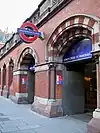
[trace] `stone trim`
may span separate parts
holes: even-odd
[[[95,109],[95,111],[93,113],[93,118],[95,118],[100,119],[100,109]]]
[[[49,70],[49,68],[52,64],[56,63],[57,65],[57,70],[62,70],[62,66],[63,64],[59,59],[59,62],[56,62],[57,60],[57,58],[55,62],[45,62],[44,64],[39,64],[35,66],[35,72],[38,72],[45,71]],[[23,69],[25,70],[18,69],[20,70],[17,70],[13,71],[13,75],[19,75],[24,74],[24,75],[28,73],[28,70]]]
[[[33,57],[35,61],[35,64],[38,64],[39,62],[38,56],[35,50],[36,49],[31,48],[33,47],[26,46],[28,47],[23,48],[17,61],[17,67],[20,68],[20,65],[22,61],[26,54],[31,54]]]
[[[83,14],[77,14],[79,15],[70,16],[72,17],[68,18],[59,25],[54,31],[48,41],[47,46],[47,55],[48,59],[50,57],[49,53],[51,53],[48,51],[52,51],[51,49],[56,46],[54,46],[54,45],[58,38],[58,37],[62,35],[65,30],[66,28],[66,30],[71,28],[77,26],[85,27],[86,29],[91,31],[92,40],[94,45],[98,43],[99,43],[99,34],[98,36],[99,32],[99,21],[97,21],[96,16],[94,19],[94,17]],[[93,51],[97,49],[98,47],[98,45],[94,46],[93,47]],[[59,33],[59,29],[61,28],[62,29],[61,33]],[[53,57],[54,55],[55,54],[50,55]],[[89,35],[87,34],[86,34],[87,36]],[[95,34],[95,39],[94,37]]]
[[[5,90],[6,89],[2,90],[2,96],[3,96],[7,98],[8,98],[8,90],[7,89]]]
[[[35,72],[38,72],[48,70],[49,68],[48,64],[40,66],[36,66],[35,68]]]
[[[45,71],[49,70],[50,66],[53,66],[55,63],[57,65],[56,70],[62,70],[63,69],[62,65],[64,64],[59,60],[58,62],[54,61],[56,62],[48,62],[44,64],[40,64],[40,65],[35,67],[35,72],[38,72]],[[57,60],[57,59],[56,58],[56,60]]]
[[[31,107],[32,110],[40,114],[44,115],[48,117],[52,117],[63,116],[62,100],[63,99],[54,99],[42,98],[35,96],[34,99],[34,101]]]
[[[93,43],[92,47],[93,45],[91,53],[95,53],[100,51],[99,48],[100,50],[100,42],[98,42],[94,44]]]
[[[91,27],[89,28],[94,28],[94,33],[98,33],[99,32],[98,29],[99,31],[98,27],[97,29],[98,25],[97,21],[92,18],[89,17],[84,15],[79,15],[75,16],[71,17],[73,18],[69,18],[62,23],[64,24],[59,24],[61,25],[57,27],[57,28],[52,35],[49,41],[50,43],[52,39],[53,42],[56,42],[53,40],[57,40],[56,39],[59,34],[60,33],[55,31],[59,31],[59,27],[63,29],[67,28],[68,27],[73,25],[74,27],[74,24],[78,24],[80,27],[80,21],[82,26],[82,24],[86,26],[86,28]],[[93,25],[90,24],[94,23],[93,24]]]
[[[60,106],[62,103],[62,99],[53,99],[43,98],[36,96],[34,96],[34,101],[38,101],[38,103],[46,105],[48,104],[51,105],[53,103],[59,103]]]
[[[94,44],[92,48],[94,52],[99,51],[100,51],[100,45],[99,47],[100,43],[100,42],[96,43],[95,42],[95,46]]]
[[[28,93],[17,93],[17,91],[15,95],[17,98],[22,97],[28,97]]]
[[[14,75],[21,75],[22,74],[27,75],[27,71],[21,70],[16,70],[18,71],[14,71],[13,74]]]

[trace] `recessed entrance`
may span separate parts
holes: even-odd
[[[82,113],[87,112],[93,112],[93,110],[97,107],[97,103],[96,80],[96,66],[92,59],[91,51],[92,45],[92,44],[91,40],[87,39],[82,39],[82,40],[74,42],[67,53],[66,52],[63,59],[65,64],[65,69],[63,73],[64,80],[63,89],[63,105],[64,115],[69,114],[69,115]]]
[[[35,76],[34,69],[35,61],[32,55],[30,54],[26,54],[22,61],[20,65],[21,69],[27,71],[27,75],[24,77],[23,78],[24,82],[23,80],[23,85],[24,85],[26,89],[27,99],[29,104],[33,103],[34,99],[34,95],[35,91],[34,93],[35,87]]]

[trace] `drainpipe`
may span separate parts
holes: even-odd
[[[45,44],[45,62],[48,62],[48,44],[49,43]]]
[[[50,97],[48,98],[56,99],[56,64],[52,63],[50,63],[49,66],[49,95]],[[53,72],[52,74],[51,76],[51,72]],[[51,70],[52,69],[54,70]],[[52,76],[53,76],[53,77],[52,78]],[[52,85],[51,86],[51,84],[52,84]]]
[[[50,69],[49,67],[48,74],[48,90],[49,88],[48,93],[48,99],[50,99],[50,89],[51,87],[50,82],[51,84],[50,75],[51,77],[50,73]]]
[[[54,99],[56,99],[56,66],[58,65],[54,64]]]

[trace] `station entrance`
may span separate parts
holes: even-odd
[[[68,115],[81,114],[87,112],[93,112],[97,106],[97,92],[96,87],[97,89],[96,82],[96,65],[92,58],[91,50],[92,48],[92,43],[90,39],[83,39],[83,40],[76,42],[75,41],[71,48],[66,52],[63,58],[63,60],[65,64],[65,68],[63,72],[64,81],[63,88],[63,99],[62,104],[63,102],[63,107],[64,115]]]
[[[22,81],[22,85],[24,86],[24,91],[26,92],[23,92],[27,94],[27,102],[30,104],[32,104],[34,101],[35,85],[35,74],[34,69],[35,61],[32,55],[30,54],[26,54],[22,61],[20,65],[21,69],[26,71],[27,73],[27,75],[23,75],[25,76],[21,78],[25,81]]]

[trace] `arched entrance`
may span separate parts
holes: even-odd
[[[15,88],[17,89],[17,93],[16,91],[15,94],[17,98],[18,103],[28,103],[30,104],[34,102],[35,90],[35,66],[38,62],[38,58],[36,53],[35,50],[29,47],[27,47],[23,49],[19,55],[19,57],[17,63],[16,62],[17,70],[13,73],[15,73],[14,76],[15,80],[18,77],[19,80],[20,78],[20,81],[18,81],[19,89]],[[17,74],[17,77],[16,76]]]
[[[4,62],[3,69],[1,71],[1,80],[2,94],[0,94],[8,98],[11,92],[10,88],[13,80],[13,71],[14,63],[12,58],[9,58],[9,60],[8,64],[5,64]]]
[[[11,86],[13,82],[13,73],[14,63],[12,58],[10,58],[9,61],[7,71],[7,78],[6,76],[7,80],[7,90],[8,88],[7,93],[7,99],[9,97],[12,92],[11,91]]]
[[[98,20],[96,17],[83,15],[76,15],[67,19],[58,26],[51,36],[48,42],[48,44],[46,56],[46,60],[53,63],[56,68],[56,72],[54,71],[55,76],[56,74],[56,78],[57,84],[55,81],[55,91],[54,91],[56,99],[60,98],[62,101],[63,115],[68,114],[83,113],[86,111],[93,111],[97,106],[97,92],[96,87],[97,83],[96,75],[98,72],[96,68],[96,64],[94,60],[94,54],[90,53],[93,52],[93,53],[98,50],[99,50],[99,44],[98,46],[99,40],[99,27]],[[76,55],[76,57],[71,57],[71,54],[76,52],[77,53],[76,51],[85,53],[79,57],[81,58],[77,57],[80,55]],[[57,76],[61,77],[58,79],[63,79],[63,84],[58,83],[57,78],[58,80]],[[75,48],[77,45],[78,47],[80,43],[80,49],[79,47]],[[90,46],[90,48],[86,48],[85,46]],[[67,59],[64,58],[65,54]],[[86,39],[87,40],[89,41],[87,43]],[[79,58],[76,60],[75,58]],[[91,81],[93,84],[91,85]],[[95,86],[92,88],[90,87]],[[72,58],[71,59],[71,60],[68,59]],[[81,47],[81,52],[80,50]]]
[[[92,52],[92,42],[89,38],[85,38],[84,40],[83,36],[81,39],[77,38],[77,40],[73,42],[72,41],[72,45],[67,52],[66,51],[63,57],[64,67],[65,67],[63,71],[63,81],[64,79],[62,94],[63,94],[62,99],[64,115],[69,114],[74,114],[88,112],[93,112],[97,106],[97,90],[96,81],[97,83],[96,74],[96,65],[92,57],[91,50]]]
[[[2,81],[1,79],[2,84],[1,82],[2,86],[1,85],[2,89],[1,95],[3,95],[3,92],[6,87],[6,64],[4,62],[2,73],[1,77],[2,75]]]
[[[26,82],[26,93],[28,94],[27,97],[28,103],[31,103],[29,104],[33,103],[34,99],[34,95],[35,91],[34,93],[35,89],[35,74],[34,69],[35,61],[33,57],[29,52],[28,54],[27,54],[24,56],[20,65],[20,69],[23,70],[27,71],[27,75],[26,78],[22,78],[23,82],[22,80],[23,83],[22,84],[24,84],[24,82]],[[26,81],[24,81],[25,79]]]

